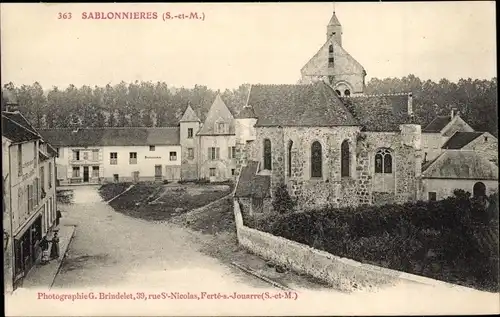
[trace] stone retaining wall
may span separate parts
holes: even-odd
[[[319,279],[342,291],[352,291],[362,289],[368,289],[394,285],[401,282],[437,286],[470,289],[436,280],[376,266],[362,263],[346,258],[342,258],[320,250],[280,237],[245,226],[238,201],[236,199],[233,203],[238,242],[244,247],[253,253],[273,262],[287,267],[299,273],[304,273]]]

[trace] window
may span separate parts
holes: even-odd
[[[33,191],[33,206],[38,206],[40,194],[39,191],[40,185],[39,187],[40,181],[40,179],[39,178],[35,178],[32,189]]]
[[[344,140],[341,145],[341,177],[349,177],[350,175],[350,155],[349,144],[347,140]]]
[[[350,91],[351,90],[347,89],[344,91],[344,95],[346,96],[350,96]]]
[[[41,188],[40,186],[41,191],[45,191],[45,179],[44,170],[44,166],[41,166],[39,170],[40,170],[40,176]]]
[[[72,176],[73,178],[77,178],[80,177],[80,167],[73,167],[72,172]]]
[[[215,147],[209,147],[208,150],[208,156],[210,160],[217,160],[219,159],[220,149]]]
[[[169,153],[170,162],[171,161],[176,161],[177,159],[177,152],[173,151]]]
[[[56,148],[56,156],[59,157],[60,157],[60,148]]]
[[[110,165],[117,165],[117,152],[111,152],[110,155]]]
[[[99,150],[92,150],[92,160],[95,161],[99,160]]]
[[[22,174],[22,162],[23,164],[22,155],[22,146],[20,143],[17,148],[17,152],[18,168],[18,176],[21,176]]]
[[[292,153],[293,141],[290,140],[288,143],[288,176],[291,177],[292,175]]]
[[[226,124],[223,122],[218,122],[216,125],[216,131],[219,133],[226,133]]]
[[[216,175],[216,170],[215,168],[211,168],[210,167],[209,172],[210,177],[215,177]]]
[[[435,201],[437,200],[437,196],[436,192],[428,192],[428,200],[431,201]]]
[[[488,142],[488,137],[486,135],[484,138],[485,143],[486,142]]]
[[[329,67],[333,67],[334,63],[334,57],[332,56],[331,55],[328,59],[328,61]]]
[[[272,168],[272,153],[271,142],[269,139],[265,139],[264,142],[264,153],[263,157],[264,163],[264,169],[267,170],[271,170]]]
[[[333,53],[333,45],[330,45],[329,48],[329,53]]]
[[[155,151],[155,146],[154,145],[150,145],[149,148],[150,151]]]
[[[137,164],[137,152],[130,152],[129,155],[129,164]]]
[[[73,150],[73,160],[79,161],[80,159],[80,151],[78,150]]]
[[[375,173],[385,173],[389,174],[392,173],[392,156],[389,150],[387,149],[382,149],[378,150],[375,156]]]
[[[188,148],[188,159],[194,159],[194,148]]]
[[[321,142],[316,141],[312,143],[311,150],[311,177],[322,177],[322,147],[320,143]]]
[[[28,203],[28,213],[32,211],[33,209],[33,185],[27,185]]]
[[[234,159],[236,156],[236,147],[234,146],[230,147],[228,147],[228,158],[230,159]]]
[[[92,177],[97,178],[99,178],[99,166],[93,166],[92,169]]]
[[[340,95],[341,97],[341,92],[339,90],[335,90],[335,91],[339,97]]]
[[[89,158],[88,153],[89,155],[88,151],[84,151],[83,154],[83,160],[88,160]]]
[[[119,182],[119,174],[113,174],[113,178],[114,182]]]
[[[49,189],[52,188],[52,184],[53,172],[52,162],[49,162],[48,169],[49,167],[49,171],[48,174],[49,172],[48,178],[49,176],[48,183]]]
[[[231,169],[231,175],[234,176],[235,174],[235,169]]]
[[[188,136],[187,137],[189,138],[193,138],[193,128],[188,128]]]

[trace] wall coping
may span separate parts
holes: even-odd
[[[243,220],[239,206],[236,201],[234,205],[239,207],[233,209],[235,213],[241,221],[241,225],[238,229],[240,222],[236,221],[237,231],[241,229],[259,234],[286,244],[293,245],[293,246],[303,248],[328,259],[334,260],[346,265],[363,269],[369,271],[400,279],[406,281],[433,286],[444,286],[450,288],[460,289],[470,291],[478,291],[478,290],[471,288],[438,280],[427,277],[417,275],[391,269],[357,261],[347,258],[337,256],[322,250],[317,249],[301,243],[278,236],[273,235],[269,233],[245,226],[242,220]]]

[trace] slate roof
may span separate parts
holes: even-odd
[[[29,121],[18,111],[10,112],[6,111],[1,114],[12,120],[23,126],[32,132],[36,134],[38,134],[37,130],[33,127]]]
[[[480,136],[484,134],[484,132],[456,132],[452,137],[448,139],[442,147],[442,149],[460,149],[474,140]]]
[[[258,162],[254,161],[249,161],[246,166],[242,168],[237,187],[234,194],[235,197],[258,198],[265,198],[270,197],[270,176],[264,175],[256,175],[258,168]]]
[[[432,120],[422,131],[422,132],[433,133],[437,133],[441,132],[444,127],[450,123],[452,117],[448,116],[438,116]]]
[[[338,26],[341,25],[334,11],[333,14],[328,24],[329,26],[332,25]]]
[[[345,107],[351,112],[365,131],[382,132],[399,131],[399,124],[410,123],[411,119],[408,115],[408,104],[409,96],[406,92],[401,94],[379,95],[364,95],[348,97],[344,97],[341,99],[344,103]]]
[[[202,127],[198,133],[198,135],[235,135],[234,116],[224,102],[219,93],[215,99],[207,115]],[[215,130],[215,124],[220,121],[230,125],[226,133],[220,133]]]
[[[147,128],[139,127],[135,128],[127,127],[125,128],[81,128],[74,131],[71,129],[43,129],[39,131],[44,139],[54,146],[59,147],[64,146],[68,147],[73,146],[136,146],[159,145],[176,145],[180,144],[179,127],[169,127]]]
[[[342,126],[356,126],[358,123],[346,108],[331,87],[322,82],[305,85],[253,85],[251,89],[247,104],[253,107],[253,109],[258,119],[256,126],[304,126],[319,127]]]
[[[435,160],[424,169],[421,176],[424,178],[455,179],[484,180],[498,180],[498,167],[493,163],[474,151],[446,150]]]
[[[2,135],[10,140],[14,143],[21,143],[40,139],[40,136],[34,132],[19,124],[10,118],[6,116],[2,112]]]
[[[236,117],[238,119],[253,118],[257,118],[257,117],[253,109],[253,107],[245,105],[241,111],[240,111]]]
[[[181,122],[199,122],[201,121],[194,111],[191,106],[188,106],[185,111],[180,121]]]

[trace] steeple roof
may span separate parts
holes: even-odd
[[[235,132],[234,127],[234,117],[231,112],[226,105],[218,93],[207,115],[204,123],[201,129],[198,133],[198,135],[234,135]],[[217,123],[223,123],[228,124],[228,129],[224,132],[216,131],[215,127]]]
[[[183,115],[180,121],[181,122],[199,122],[201,121],[196,114],[190,105],[189,104]]]
[[[328,24],[328,26],[339,26],[341,25],[335,13],[335,12],[334,10],[331,18]]]

